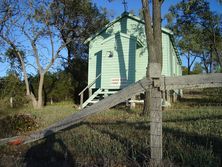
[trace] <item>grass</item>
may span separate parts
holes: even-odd
[[[55,135],[34,143],[21,146],[7,146],[1,147],[0,160],[0,166],[22,166],[27,165],[38,166],[130,166],[146,166],[149,162],[150,155],[149,138],[149,117],[140,117],[140,110],[129,111],[113,109],[106,112],[95,115],[78,124],[73,127]],[[164,156],[163,166],[220,166],[222,154],[222,107],[211,107],[195,106],[197,107],[190,106],[184,103],[175,104],[172,108],[163,112],[163,158]],[[37,122],[42,125],[39,127],[44,127],[77,111],[69,104],[59,104],[47,107],[39,111],[29,109],[16,111],[16,113],[28,113],[36,117]]]
[[[49,105],[39,110],[35,110],[30,106],[25,107],[23,108],[15,109],[7,108],[9,109],[0,110],[0,119],[1,119],[7,116],[11,116],[17,114],[17,115],[22,114],[26,114],[36,118],[37,123],[38,121],[39,128],[47,127],[49,125],[70,115],[79,110],[70,102],[60,102],[62,103],[58,103],[51,105]]]

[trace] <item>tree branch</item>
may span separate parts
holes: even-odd
[[[18,57],[21,63],[23,73],[26,86],[26,92],[27,90],[26,94],[29,95],[31,94],[29,87],[28,77],[27,74],[24,61],[22,56],[20,52],[18,50],[15,44],[9,39],[5,37],[3,36],[5,35],[0,35],[1,38],[7,43],[15,50],[16,54]]]
[[[47,66],[43,72],[44,73],[46,73],[53,64],[55,60],[59,57],[59,54],[61,51],[62,50],[66,47],[66,45],[72,41],[73,40],[67,40],[67,42],[60,46],[56,53],[52,58],[51,61]]]

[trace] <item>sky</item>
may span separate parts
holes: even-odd
[[[110,2],[107,0],[92,0],[94,3],[101,7],[104,7],[110,10],[111,10],[114,15],[114,18],[121,15],[121,14],[124,10],[124,8],[123,3],[122,5],[123,0],[114,0],[111,2]],[[133,10],[137,16],[138,14],[138,12],[141,8],[141,0],[126,0],[126,1],[128,5],[128,11]],[[182,0],[165,0],[162,6],[162,16],[163,16],[168,13],[168,10],[171,5],[174,5],[181,1]],[[218,4],[217,0],[208,0],[210,3],[211,9],[214,11],[220,12],[222,15],[222,5],[218,5]]]
[[[98,7],[107,8],[112,16],[111,18],[110,16],[110,21],[111,21],[122,14],[124,12],[124,8],[123,3],[122,5],[123,0],[114,0],[111,2],[110,2],[107,0],[92,0],[92,2],[96,4]],[[126,0],[127,4],[128,11],[129,11],[133,10],[135,14],[137,16],[141,8],[141,0]],[[165,0],[165,1],[162,6],[162,17],[169,12],[168,11],[168,10],[171,5],[175,5],[177,3],[181,1],[182,0]],[[210,4],[212,10],[222,14],[222,5],[219,5],[217,1],[218,0],[209,0]],[[8,67],[8,64],[6,63],[0,63],[0,77],[6,75],[6,71]],[[186,64],[186,60],[183,59],[183,64]],[[163,23],[164,25],[164,22]]]

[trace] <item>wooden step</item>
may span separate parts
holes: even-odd
[[[118,91],[103,91],[98,94],[114,94]]]
[[[99,102],[101,100],[92,100],[90,101],[88,102],[90,103],[94,103],[92,104]]]

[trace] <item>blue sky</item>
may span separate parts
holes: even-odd
[[[114,0],[111,2],[110,2],[107,0],[91,0],[99,6],[101,7],[105,7],[113,12],[114,16],[115,17],[119,16],[124,10],[124,8],[122,2],[124,0]],[[134,13],[138,15],[138,12],[141,8],[141,0],[126,0],[128,4],[128,11],[132,10],[136,12]],[[165,1],[162,6],[162,16],[163,16],[167,13],[170,6],[176,4],[182,0],[165,0]],[[210,3],[211,9],[214,11],[220,12],[222,15],[222,4],[221,6],[219,5],[218,4],[217,0],[208,0]]]
[[[124,9],[122,2],[122,0],[114,0],[111,2],[110,2],[107,0],[92,0],[93,2],[93,3],[97,4],[97,6],[101,7],[106,8],[110,11],[113,16],[110,20],[114,19],[116,17],[120,16]],[[128,11],[129,11],[133,10],[137,16],[138,14],[138,13],[141,8],[141,0],[126,0],[128,4]],[[165,0],[162,7],[162,16],[163,16],[167,13],[170,6],[175,4],[181,1],[182,0]],[[212,10],[222,14],[222,5],[219,5],[217,1],[218,0],[209,0],[210,4]],[[6,63],[0,63],[0,76],[4,76],[8,67],[8,64]],[[62,54],[66,54],[65,50]],[[183,63],[186,63],[185,59],[184,61],[183,59]],[[32,71],[31,73],[33,73]]]

